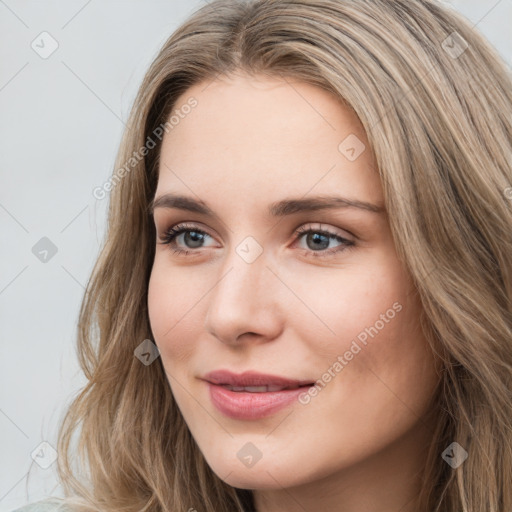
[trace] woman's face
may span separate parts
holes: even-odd
[[[401,262],[397,258],[384,206],[382,188],[365,133],[356,116],[326,91],[301,82],[240,75],[195,85],[180,97],[172,113],[178,114],[163,140],[154,213],[157,238],[148,299],[151,328],[174,396],[192,434],[209,465],[219,477],[234,487],[273,490],[332,482],[338,493],[342,481],[384,484],[397,477],[404,479],[420,467],[431,431],[422,420],[438,380],[433,359],[419,325],[420,302]],[[283,385],[267,375],[291,379],[290,386],[317,382],[315,386],[279,391]],[[170,244],[163,244],[167,229],[184,225],[187,231],[177,234]],[[219,369],[234,373],[234,382],[220,375],[215,386],[208,374]],[[239,381],[236,377],[245,372],[267,374],[259,380]],[[164,200],[166,194],[186,197],[188,201]],[[235,391],[222,386],[228,382],[239,386]],[[339,198],[355,202],[350,207]],[[278,386],[268,391],[265,384]],[[189,102],[194,108],[181,108]]]

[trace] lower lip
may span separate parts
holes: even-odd
[[[207,382],[209,388],[211,400],[218,410],[225,415],[233,418],[245,420],[252,420],[262,418],[268,416],[289,405],[296,400],[302,393],[307,392],[308,386],[300,387],[295,389],[272,392],[237,392],[226,389],[225,387]]]

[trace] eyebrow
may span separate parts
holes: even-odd
[[[287,199],[272,203],[269,207],[268,212],[270,216],[277,217],[281,217],[301,212],[346,208],[355,208],[377,214],[382,214],[386,211],[384,206],[358,200],[334,196],[315,196],[309,198]],[[204,202],[190,197],[170,193],[166,193],[152,200],[149,206],[149,211],[151,215],[158,208],[175,208],[218,218],[214,211]]]

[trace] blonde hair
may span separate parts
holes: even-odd
[[[509,191],[512,184],[512,79],[506,66],[492,46],[460,15],[434,0],[214,0],[193,14],[166,42],[144,78],[132,110],[115,165],[120,168],[147,143],[147,138],[168,120],[180,95],[193,85],[238,70],[300,80],[328,90],[353,109],[363,124],[376,159],[397,254],[413,278],[423,305],[422,327],[443,368],[436,398],[437,424],[429,451],[418,510],[432,512],[504,512],[512,509],[512,211]],[[112,186],[106,239],[90,279],[80,312],[78,335],[78,358],[88,381],[66,412],[59,431],[58,469],[67,497],[77,510],[141,512],[196,510],[226,512],[255,510],[251,491],[231,488],[213,473],[193,440],[174,399],[159,358],[148,367],[133,356],[138,344],[151,336],[147,307],[147,287],[154,255],[155,230],[148,208],[157,186],[159,142]],[[467,451],[468,459],[456,469],[449,466],[440,455],[454,441]]]

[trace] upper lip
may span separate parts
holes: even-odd
[[[240,374],[234,373],[228,370],[215,370],[204,375],[202,379],[214,384],[246,387],[247,386],[272,386],[295,387],[312,384],[313,382],[309,380],[304,380],[292,379],[280,376],[261,373],[254,371],[246,371]]]

